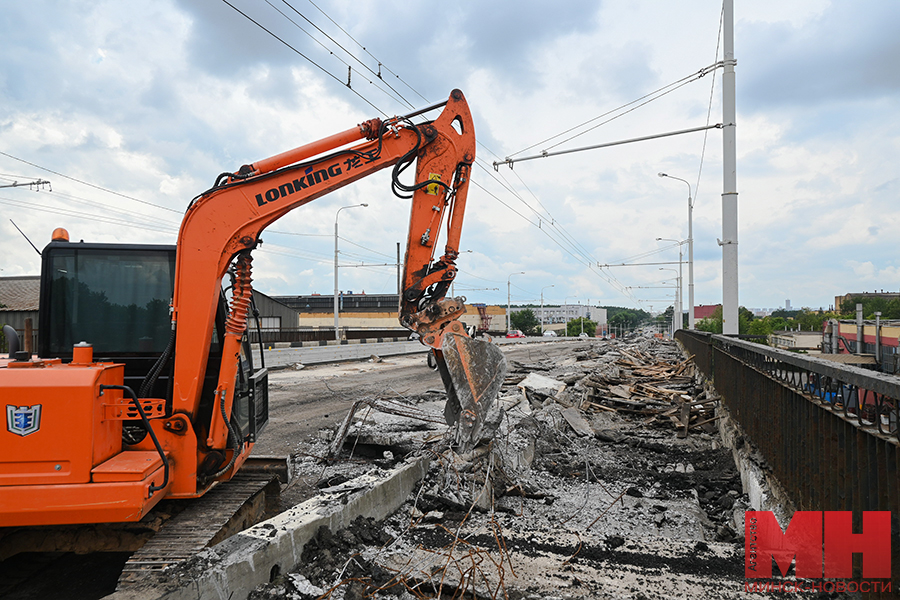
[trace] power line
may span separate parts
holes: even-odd
[[[83,185],[90,187],[124,198],[160,209],[180,214],[180,211],[156,204],[130,196],[93,184],[84,181],[36,164],[4,152],[0,151],[0,155],[2,155],[12,159],[53,174],[70,180]]]
[[[334,75],[326,69],[298,50],[290,44],[260,23],[242,11],[227,0],[221,0],[227,5],[284,45],[333,79],[344,85],[343,81]],[[387,114],[354,89],[348,85],[347,86],[352,92],[367,104],[384,116],[387,116]]]
[[[350,64],[337,55],[308,31],[277,7],[269,0],[264,0],[269,6],[306,35],[330,54],[345,65],[348,69],[348,79],[347,86],[350,87],[350,73],[355,72],[366,81],[396,101],[407,104],[412,107],[402,96],[398,99],[385,90],[381,88],[373,81],[365,77],[359,70],[353,69]],[[283,0],[286,5],[291,8],[311,24],[318,29],[315,25],[285,1]],[[358,61],[354,56],[349,55]]]
[[[713,71],[720,65],[716,63],[651,92],[632,101],[595,117],[548,138],[509,155],[511,157],[536,147],[580,128],[599,119],[615,113],[643,100],[649,98],[646,102],[637,105],[628,110],[571,137],[556,143],[547,148],[553,148],[582,135],[612,121],[672,92],[702,77],[711,70]],[[673,86],[678,86],[671,89],[667,89]]]
[[[394,76],[427,103],[429,100],[407,83],[397,74],[392,71],[372,54],[359,42],[335,21],[316,4],[311,0],[307,1],[318,10],[331,22],[336,26],[374,60],[378,61],[379,66],[383,68]],[[384,78],[379,75],[382,80]]]
[[[698,171],[697,178],[694,189],[694,200],[691,202],[696,202],[696,198],[699,193],[699,187],[704,163],[708,134],[708,130],[704,135],[699,166]],[[711,119],[711,112],[715,87],[716,76],[716,72],[713,72],[710,93],[706,123],[708,125]],[[715,60],[718,61],[721,38],[724,19],[724,1],[720,15],[720,21],[716,47]]]
[[[415,108],[413,104],[408,101],[402,94],[395,89],[381,77],[381,74],[374,71],[367,65],[348,50],[309,19],[301,13],[293,6],[285,0],[281,1],[308,23],[314,27],[322,34],[324,35],[348,55],[361,65],[373,75],[384,82],[387,87],[393,92],[410,108]],[[304,30],[298,25],[296,26],[301,29],[301,30],[315,40],[315,38]],[[325,46],[316,40],[321,46],[327,50]],[[369,83],[375,85],[372,81],[367,79]],[[341,61],[349,67],[350,65],[343,61]],[[266,0],[267,3],[271,5],[270,1]]]
[[[16,201],[6,198],[0,198],[0,203],[18,208],[44,212],[88,220],[92,222],[100,222],[125,226],[159,232],[171,232],[172,229],[156,226],[135,224],[134,222],[125,220],[57,208],[42,206],[36,206],[32,204]]]

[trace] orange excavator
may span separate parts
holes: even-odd
[[[0,527],[140,521],[162,498],[197,498],[231,478],[242,468],[268,418],[267,370],[254,365],[247,332],[252,317],[251,254],[265,228],[290,211],[379,170],[391,167],[394,192],[412,203],[399,315],[401,324],[419,334],[420,341],[434,350],[448,395],[445,413],[462,451],[478,443],[483,418],[501,386],[507,365],[501,352],[489,342],[470,339],[458,318],[464,311],[464,298],[446,298],[453,278],[475,149],[473,121],[463,94],[455,89],[447,101],[399,118],[369,120],[349,130],[218,176],[214,186],[194,199],[187,208],[175,246],[71,243],[65,230],[57,230],[42,255],[38,357],[19,350],[12,328],[9,358],[0,359],[0,390],[6,425],[0,432]],[[411,118],[444,107],[436,120],[415,124]],[[415,162],[415,183],[402,184],[400,174]],[[438,237],[446,226],[444,253],[436,257]]]

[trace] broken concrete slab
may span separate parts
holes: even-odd
[[[567,388],[566,383],[546,376],[535,373],[529,373],[524,379],[517,384],[520,389],[538,393],[544,396],[553,397]]]

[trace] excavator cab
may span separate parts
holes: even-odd
[[[172,415],[172,365],[175,354],[165,352],[173,341],[170,308],[174,286],[176,246],[172,245],[142,245],[54,242],[43,250],[38,348],[38,355],[44,358],[60,358],[64,364],[72,361],[74,345],[83,342],[91,344],[95,362],[124,364],[124,385],[141,392],[139,396],[166,399],[165,414]],[[267,372],[254,368],[249,338],[245,332],[241,345],[231,423],[244,441],[254,442],[268,420]],[[214,395],[220,363],[227,308],[226,288],[219,296],[214,330],[209,346],[209,355],[198,412],[194,419],[194,427],[201,431],[210,420],[214,407]],[[127,446],[144,441],[147,431],[140,419],[124,422],[123,440]]]

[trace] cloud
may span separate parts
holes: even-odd
[[[900,73],[895,64],[895,58],[900,52],[900,39],[896,35],[900,22],[900,4],[870,0],[850,3],[833,2],[819,15],[800,26],[789,22],[742,22],[736,34],[741,41],[736,46],[741,80],[742,98],[753,110],[762,110],[780,106],[802,107],[807,110],[841,101],[868,102],[900,92]]]

